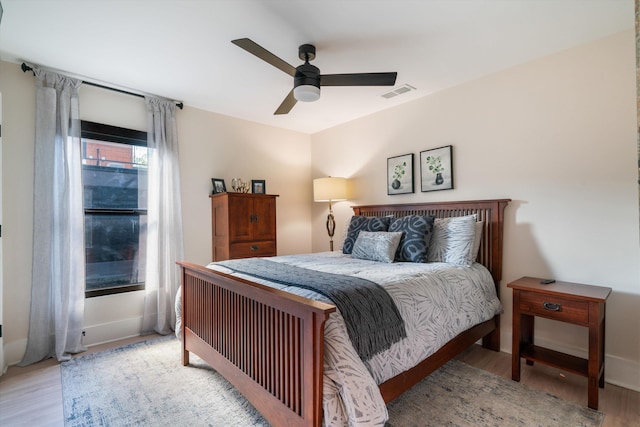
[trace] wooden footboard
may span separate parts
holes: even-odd
[[[197,354],[234,385],[264,416],[273,425],[320,426],[322,418],[322,388],[324,324],[330,314],[336,310],[335,306],[304,298],[214,271],[192,263],[178,262],[182,269],[183,366],[189,363],[189,351]]]

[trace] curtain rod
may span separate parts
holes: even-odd
[[[83,79],[82,83],[92,86],[109,90],[125,94],[143,98],[145,97],[145,94],[140,93],[136,93],[113,87],[108,86],[96,83],[89,81],[84,81]],[[22,72],[34,71],[32,67],[28,66],[24,61],[21,65]],[[179,109],[183,109],[184,104],[180,101],[174,101]],[[154,96],[153,94],[149,96]]]

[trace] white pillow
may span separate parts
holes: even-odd
[[[468,266],[472,265],[474,261],[473,252],[476,229],[476,224],[477,214],[467,216],[444,218],[436,218],[434,222],[433,232],[428,252],[427,262],[443,262]]]
[[[396,251],[403,233],[401,232],[376,232],[360,231],[353,247],[351,255],[354,258],[390,263],[394,261]]]
[[[476,262],[477,258],[482,238],[482,233],[484,225],[484,221],[479,221],[475,223],[475,234],[473,248],[471,255],[472,260]]]
[[[350,217],[348,221],[344,224],[341,237],[342,237],[342,244],[340,248],[339,247],[339,251],[343,252],[343,246],[348,234],[349,227],[351,222],[352,217]]]

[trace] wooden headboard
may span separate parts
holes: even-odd
[[[381,205],[352,206],[355,215],[368,216],[381,216],[392,215],[399,217],[410,215],[431,215],[437,218],[443,218],[477,214],[477,221],[484,221],[481,244],[477,260],[491,272],[498,292],[502,274],[503,240],[504,209],[511,200],[507,199],[460,201]]]

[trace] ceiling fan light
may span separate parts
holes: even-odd
[[[294,88],[294,96],[297,101],[306,102],[310,102],[317,101],[320,97],[320,88],[313,85],[299,85]]]

